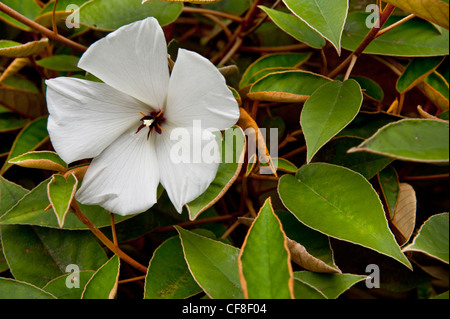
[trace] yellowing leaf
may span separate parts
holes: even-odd
[[[67,165],[55,152],[43,151],[39,151],[35,152],[29,152],[16,157],[8,161],[9,163],[17,165],[22,167],[43,169],[56,171],[63,173],[67,171]]]
[[[448,1],[436,0],[382,0],[402,9],[412,13],[420,17],[429,21],[437,24],[449,30],[449,6]]]
[[[332,267],[321,260],[313,256],[308,252],[304,246],[293,240],[287,238],[287,245],[290,252],[292,261],[293,261],[304,268],[314,272],[325,273],[342,273],[339,269]]]
[[[414,231],[416,215],[416,210],[417,204],[416,195],[413,187],[406,183],[401,183],[399,186],[400,188],[397,202],[391,222],[395,229],[394,233],[400,246],[401,245],[405,244],[409,239]]]
[[[48,38],[44,38],[38,41],[33,41],[23,44],[11,41],[7,41],[3,40],[0,41],[0,56],[13,57],[26,57],[34,55],[41,51],[47,46],[48,42]]]

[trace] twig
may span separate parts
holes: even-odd
[[[0,2],[0,10],[11,17],[33,29],[41,33],[49,38],[81,52],[87,51],[87,47],[73,41],[59,34],[56,34],[51,30],[47,28],[24,16],[3,3],[4,2]]]
[[[54,35],[58,35],[58,31],[56,23],[56,7],[58,3],[58,0],[55,0],[53,7],[52,18],[52,26],[53,32],[56,34]]]
[[[86,225],[97,238],[109,249],[117,255],[123,260],[135,268],[145,273],[147,272],[147,268],[133,259],[125,253],[112,242],[98,229],[96,225],[91,222],[88,218],[81,210],[76,200],[74,199],[71,204],[72,211],[81,222]]]
[[[238,51],[253,53],[271,53],[278,52],[295,51],[304,50],[308,48],[309,48],[309,46],[305,44],[296,44],[292,45],[281,46],[271,47],[267,47],[245,46],[241,46]]]
[[[354,52],[348,57],[334,70],[327,77],[333,78],[339,74],[352,60],[354,55],[355,56],[359,57],[368,46],[376,37],[380,29],[384,25],[395,9],[395,6],[391,5],[392,4],[387,4],[385,8],[382,12],[378,21],[377,22]]]
[[[241,23],[244,20],[241,17],[223,12],[206,9],[200,8],[188,7],[184,7],[182,11],[182,12],[191,13],[208,14],[217,16]]]
[[[379,31],[376,37],[378,37],[390,31],[396,27],[416,17],[414,14],[411,14],[395,23],[389,26],[384,29]]]

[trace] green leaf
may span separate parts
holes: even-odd
[[[382,192],[387,205],[387,209],[390,217],[392,220],[394,212],[398,199],[400,189],[398,176],[396,170],[391,166],[389,166],[384,169],[378,173],[378,178],[381,189]]]
[[[355,148],[353,148],[348,152],[357,152],[362,151],[379,154],[401,160],[428,163],[448,163],[449,159],[449,124],[441,121],[424,119],[405,119],[387,125],[382,128],[374,135]]]
[[[316,300],[327,299],[325,295],[316,288],[306,283],[295,278],[294,281],[294,291],[295,297],[296,299],[307,300]]]
[[[50,178],[41,183],[22,198],[4,214],[0,218],[0,225],[33,225],[60,229],[59,225],[52,208],[46,210],[50,203],[48,197],[48,193],[47,186],[50,180]],[[86,216],[98,227],[111,226],[111,221],[110,216],[107,211],[99,206],[80,205],[81,209]],[[89,229],[73,214],[68,214],[65,220],[64,229],[81,230]],[[131,218],[133,216],[115,216],[115,223]]]
[[[409,12],[414,14],[417,16],[448,29],[449,29],[449,5],[448,0],[414,0],[410,1],[394,0],[382,0],[402,9]]]
[[[122,26],[151,16],[157,19],[160,25],[163,26],[170,24],[179,16],[183,8],[183,4],[163,1],[151,1],[141,4],[141,1],[129,0],[115,1],[117,0],[94,0],[86,2],[79,10],[80,18],[80,23],[94,29],[109,31],[115,30]]]
[[[310,162],[319,149],[343,129],[355,118],[359,111],[363,100],[361,89],[358,83],[354,80],[349,80],[344,82],[336,81],[325,84],[312,94],[305,104],[301,114],[301,118],[300,122],[305,136],[307,147],[307,162]]]
[[[59,299],[81,299],[82,293],[84,288],[95,272],[94,270],[85,270],[77,272],[73,272],[63,275],[52,280],[43,287],[44,290],[50,293],[55,296]],[[69,287],[66,282],[71,280],[76,280],[78,286],[72,286],[75,284],[71,281]]]
[[[416,58],[412,59],[401,76],[398,79],[396,87],[399,93],[403,93],[410,90],[427,77],[443,62],[443,57],[427,57],[425,58]]]
[[[369,180],[373,178],[377,173],[383,169],[393,161],[393,159],[385,156],[365,152],[351,153],[346,152],[353,147],[358,146],[364,139],[359,137],[345,136],[340,136],[335,138],[334,138],[323,147],[314,157],[313,162],[324,162],[346,167],[354,171],[359,173]]]
[[[433,215],[423,224],[418,233],[411,244],[405,247],[402,251],[418,251],[438,259],[448,264],[449,262],[449,213],[443,213],[441,214]]]
[[[29,119],[24,118],[17,114],[12,112],[4,112],[0,113],[0,133],[12,131],[23,128],[29,121]]]
[[[22,280],[28,282],[41,288],[51,280],[66,273],[66,267],[71,264],[77,265],[80,270],[95,270],[101,266],[106,260],[106,256],[104,251],[99,245],[89,232],[79,231],[68,231],[37,227],[12,225],[10,226],[1,226],[1,235],[4,253],[10,267],[10,271],[17,280]]]
[[[49,199],[57,218],[59,226],[62,228],[64,224],[66,216],[68,212],[78,186],[78,182],[75,176],[71,174],[66,178],[59,174],[54,174],[52,178],[48,184],[47,190]]]
[[[253,79],[256,74],[266,69],[281,68],[292,68],[297,67],[306,61],[311,55],[311,53],[284,53],[280,54],[273,54],[264,56],[258,59],[248,67],[242,77],[239,87],[242,88],[255,82]]]
[[[23,197],[29,192],[22,187],[6,179],[2,176],[0,176],[0,217],[7,211],[12,207]]]
[[[28,19],[33,20],[38,16],[41,9],[38,3],[34,1],[28,1],[6,0],[2,0],[2,3],[6,5],[16,11],[28,18]],[[15,27],[19,28],[26,31],[30,31],[30,28],[12,17],[3,12],[0,12],[0,19]]]
[[[217,141],[222,144],[221,151],[222,160],[220,164],[215,178],[206,191],[196,199],[186,205],[188,210],[190,219],[193,220],[197,218],[200,214],[213,205],[223,196],[236,179],[241,171],[246,142],[244,133],[240,127],[235,126],[227,130],[224,134],[222,141],[223,142]]]
[[[273,210],[270,197],[268,198],[261,209],[249,230],[242,246],[238,261],[241,284],[246,299],[285,299],[294,298],[293,284],[294,286],[292,268],[284,232],[281,223],[275,214]]]
[[[339,54],[341,53],[341,38],[348,11],[348,0],[337,0],[333,1],[333,5],[330,5],[330,2],[326,0],[283,0],[287,7],[296,15],[308,25],[315,30],[325,38],[331,42]]]
[[[55,299],[55,296],[31,284],[12,279],[0,277],[0,299]]]
[[[294,273],[295,279],[307,284],[315,288],[322,293],[329,299],[335,299],[354,285],[359,282],[365,279],[367,277],[365,276],[349,274],[327,274],[317,273],[306,271],[300,271]]]
[[[326,44],[324,38],[313,29],[312,29],[304,22],[293,15],[276,10],[263,6],[259,6],[263,11],[267,13],[272,20],[277,26],[300,42],[304,42],[311,47],[317,49],[322,49]]]
[[[12,147],[10,152],[3,166],[0,170],[0,174],[4,174],[12,165],[8,162],[10,158],[14,158],[27,152],[31,151],[35,149],[44,143],[48,139],[47,124],[47,116],[36,119],[31,122],[23,128],[17,136]]]
[[[159,246],[155,251],[149,265],[145,283],[144,299],[182,299],[187,298],[202,292],[202,290],[195,281],[191,274],[184,258],[183,250],[181,244],[179,236],[169,239]]]
[[[5,40],[0,40],[0,56],[13,57],[17,58],[18,57],[25,57],[32,56],[36,54],[45,49],[48,44],[48,38],[44,38],[37,41],[31,41],[25,44],[19,43],[13,41]]]
[[[359,174],[345,168],[329,164],[319,163],[313,163],[300,168],[295,177],[291,175],[285,175],[280,180],[278,190],[281,199],[285,207],[303,223],[308,226],[329,236],[363,246],[393,258],[411,268],[409,261],[402,253],[389,228],[380,199],[375,191],[367,180]],[[342,194],[352,194],[348,197],[343,197]]]
[[[41,59],[36,61],[36,64],[42,67],[50,70],[59,71],[79,71],[81,70],[78,66],[79,57],[71,55],[55,55],[50,57]]]
[[[82,299],[114,299],[117,291],[119,275],[120,265],[120,261],[119,256],[115,255],[98,269],[88,282],[82,294]]]
[[[196,234],[178,227],[175,227],[180,236],[185,259],[192,274],[196,281],[209,297],[215,299],[242,299],[243,297],[240,282],[238,266],[237,262],[239,253],[239,249],[229,245]]]
[[[253,84],[248,95],[249,99],[280,102],[304,102],[321,86],[331,81],[330,79],[318,74],[315,74],[311,72],[299,70],[297,71],[291,70],[269,74]]]
[[[28,152],[11,159],[8,161],[10,164],[14,164],[23,167],[43,169],[51,170],[63,173],[67,171],[68,167],[66,163],[61,159],[57,153],[49,151],[36,151],[32,152]]]
[[[364,53],[371,54],[394,56],[422,57],[429,56],[441,56],[450,54],[448,45],[449,39],[449,31],[444,29],[437,30],[435,26],[426,21],[416,18],[404,23],[385,33],[376,39],[365,49]],[[353,52],[358,47],[370,30],[366,25],[367,13],[354,12],[349,14],[342,38],[342,47]],[[392,16],[385,24],[386,27],[398,21],[403,17]]]

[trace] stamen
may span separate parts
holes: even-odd
[[[140,121],[142,122],[142,123],[137,130],[136,134],[140,132],[144,127],[148,127],[149,129],[147,136],[147,140],[148,139],[153,135],[153,130],[155,130],[158,134],[162,134],[162,130],[166,131],[161,125],[165,120],[163,113],[163,109],[158,112],[151,112],[147,115],[142,112],[138,112],[143,116]]]

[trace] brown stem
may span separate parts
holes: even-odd
[[[0,3],[0,11],[1,11],[10,16],[18,21],[39,32],[51,39],[61,43],[78,51],[83,52],[87,50],[87,47],[86,47],[67,38],[58,34],[47,28],[24,16],[18,12],[1,2]]]
[[[395,6],[391,5],[392,4],[387,4],[385,8],[382,12],[380,16],[379,20],[366,36],[361,43],[353,53],[348,57],[334,70],[327,77],[333,78],[339,74],[348,64],[350,64],[353,59],[353,55],[359,57],[372,41],[376,38],[378,33],[383,26],[391,15],[395,9]]]
[[[211,10],[207,9],[190,7],[184,7],[182,11],[187,13],[191,13],[208,14],[217,16],[241,23],[244,19],[238,16],[218,11]]]
[[[238,51],[253,53],[268,53],[279,52],[303,50],[304,50],[310,47],[309,46],[305,44],[296,44],[292,45],[283,46],[271,47],[265,47],[245,46],[241,46]]]
[[[76,200],[74,199],[71,204],[72,211],[82,223],[86,225],[97,238],[109,249],[117,255],[123,260],[135,268],[145,273],[147,272],[147,267],[144,266],[136,261],[126,254],[112,242],[98,229],[96,225],[91,222],[88,218],[81,210]]]

